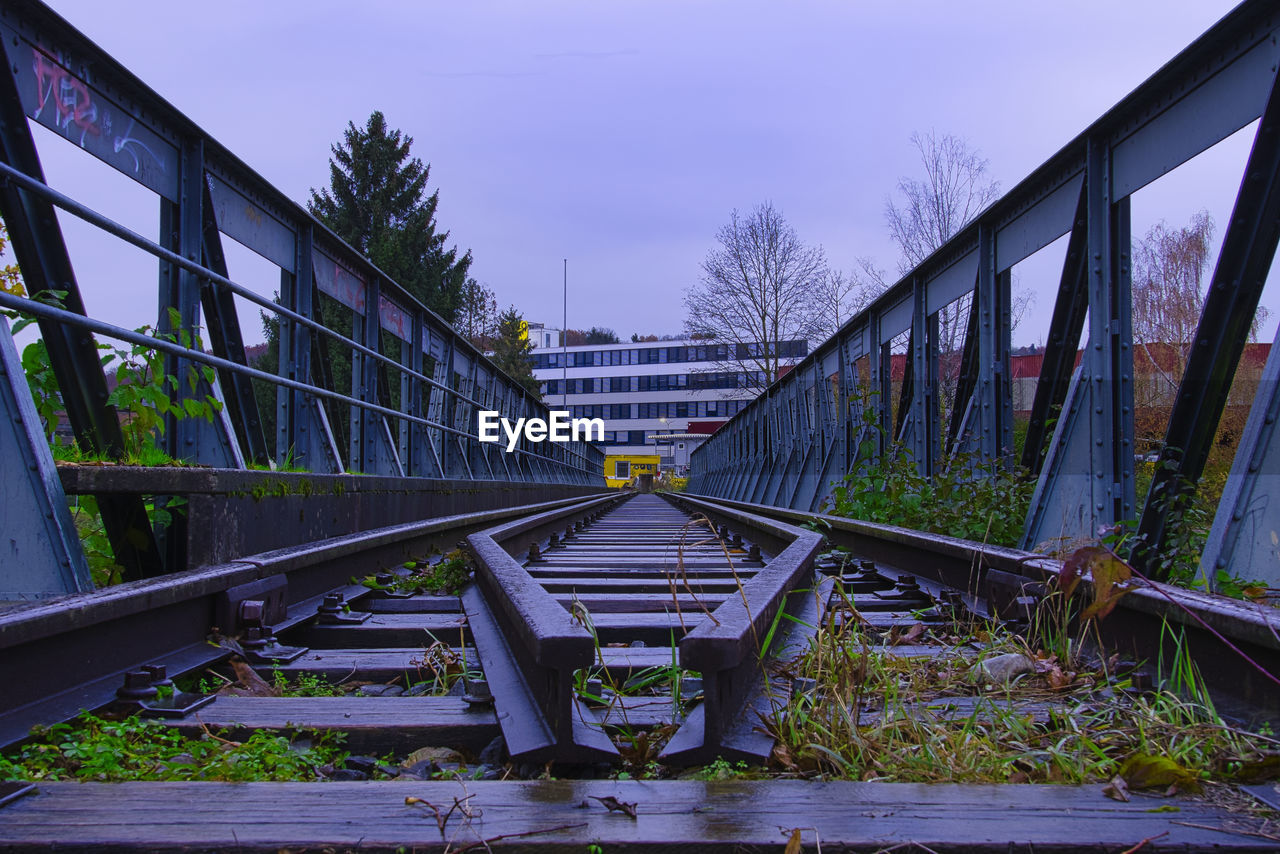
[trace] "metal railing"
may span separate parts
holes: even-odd
[[[5,71],[0,74],[0,208],[29,298],[0,292],[0,307],[36,319],[58,387],[61,408],[82,452],[120,458],[125,445],[119,414],[113,409],[95,335],[164,354],[166,376],[198,380],[171,383],[169,406],[214,401],[215,417],[168,418],[161,449],[181,461],[226,468],[279,464],[319,473],[354,473],[464,480],[603,485],[601,450],[585,442],[532,442],[522,437],[512,453],[477,436],[477,412],[490,409],[511,420],[547,416],[545,405],[417,299],[253,171],[41,2],[20,0],[0,9]],[[89,316],[54,209],[64,211],[158,260],[160,285],[154,333],[127,329]],[[159,239],[146,238],[47,183],[31,121],[157,194],[161,212]],[[101,495],[98,503],[118,560],[133,578],[158,574],[158,552],[139,496]],[[222,245],[225,235],[280,268],[278,297],[266,298],[232,277]],[[271,318],[279,357],[275,364],[250,366],[235,300],[241,299]],[[0,454],[42,471],[49,466],[30,429],[5,440]],[[12,416],[28,392],[20,370],[5,370]],[[350,365],[350,385],[335,383],[333,365]],[[59,514],[38,497],[37,515]]]
[[[1177,491],[1196,481],[1204,467],[1276,248],[1280,207],[1280,99],[1276,89],[1280,11],[1273,3],[1249,1],[1236,9],[906,275],[692,453],[690,492],[815,511],[859,461],[892,452],[909,454],[920,474],[929,477],[957,453],[972,453],[979,461],[1016,461],[1010,363],[1011,269],[1065,234],[1070,236],[1020,463],[1038,478],[1022,545],[1094,538],[1100,527],[1134,519],[1146,554],[1158,552],[1167,538]],[[1167,429],[1160,462],[1143,506],[1136,496],[1129,198],[1133,193],[1258,119],[1258,128]],[[1220,568],[1247,578],[1278,579],[1269,532],[1280,529],[1280,502],[1268,501],[1269,477],[1280,470],[1280,443],[1271,443],[1280,357],[1274,346],[1202,566],[1212,579]],[[962,346],[943,353],[938,334],[938,311],[969,301]],[[1080,369],[1074,368],[1087,318]]]

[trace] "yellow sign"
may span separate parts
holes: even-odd
[[[527,322],[522,319],[519,323],[519,340],[524,341],[528,341],[528,332],[529,326]]]

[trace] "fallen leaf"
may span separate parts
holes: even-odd
[[[1250,585],[1243,588],[1241,592],[1248,600],[1256,602],[1261,602],[1267,598],[1271,589],[1262,585]]]
[[[784,850],[784,854],[801,854],[802,850],[802,834],[801,829],[795,827],[792,831]]]
[[[1094,553],[1106,551],[1096,546],[1088,546],[1075,550],[1064,562],[1058,576],[1058,587],[1068,599],[1076,588]]]
[[[1103,794],[1112,799],[1123,802],[1128,802],[1130,798],[1128,787],[1123,777],[1116,775],[1103,789]]]
[[[779,766],[787,770],[792,771],[797,770],[797,765],[789,748],[783,743],[779,741],[775,743],[771,755],[771,759]]]
[[[1175,787],[1188,791],[1198,791],[1200,786],[1197,774],[1167,757],[1136,753],[1127,758],[1120,768],[1119,774],[1130,789],[1138,789],[1162,787]]]
[[[1129,590],[1128,583],[1132,578],[1132,568],[1124,561],[1114,554],[1104,549],[1098,549],[1101,553],[1090,558],[1089,565],[1094,591],[1094,602],[1082,613],[1082,619],[1086,620],[1092,618],[1101,621],[1112,611],[1117,603]]]
[[[271,697],[280,696],[280,692],[260,676],[247,662],[237,657],[233,657],[230,662],[237,679],[243,690],[248,691],[250,696]]]
[[[621,812],[633,820],[637,818],[636,803],[623,802],[612,796],[599,797],[595,796],[588,796],[598,801],[607,808],[610,813],[616,811]]]
[[[401,764],[401,768],[409,768],[420,763],[429,762],[444,763],[461,762],[463,758],[460,754],[450,748],[427,746],[415,750],[406,756]]]
[[[1064,672],[1059,666],[1054,666],[1046,675],[1047,680],[1049,685],[1052,690],[1059,691],[1066,689],[1074,682],[1076,673]]]
[[[1093,601],[1082,614],[1082,619],[1096,619],[1100,621],[1110,614],[1118,602],[1130,589],[1128,585],[1132,577],[1132,569],[1127,563],[1108,549],[1100,546],[1087,546],[1076,550],[1064,562],[1058,577],[1059,588],[1069,597],[1087,571],[1093,583]]]
[[[894,646],[913,643],[920,639],[926,629],[922,623],[917,622],[905,631],[901,631],[897,625],[890,630],[889,645]]]

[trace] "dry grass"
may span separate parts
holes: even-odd
[[[897,656],[880,635],[863,625],[848,599],[844,608],[831,610],[811,649],[791,667],[795,675],[817,680],[813,692],[798,694],[768,723],[781,742],[774,756],[788,770],[837,778],[911,782],[1029,782],[1090,783],[1111,780],[1128,756],[1166,757],[1202,779],[1226,779],[1264,759],[1274,742],[1232,729],[1221,721],[1190,666],[1181,664],[1164,690],[1138,694],[1127,678],[1108,672],[1107,663],[1063,660],[995,627],[980,628],[968,636],[925,634],[918,640],[932,642],[942,653],[922,659]],[[1004,684],[976,677],[980,660],[1014,652],[1031,660],[1035,670]]]

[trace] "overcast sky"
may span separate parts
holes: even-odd
[[[327,180],[329,149],[351,119],[361,125],[375,108],[414,139],[414,153],[431,164],[431,187],[440,189],[438,220],[459,247],[474,252],[473,275],[530,318],[559,326],[563,259],[568,258],[570,327],[608,326],[620,333],[680,331],[683,296],[731,210],[772,199],[806,242],[822,244],[833,266],[848,269],[863,255],[894,271],[898,256],[887,238],[883,207],[899,176],[920,172],[909,138],[914,130],[957,134],[983,153],[1002,188],[1010,188],[1229,10],[1223,0],[1094,2],[763,2],[712,0],[681,2],[451,2],[183,2],[54,0],[53,7],[253,168],[300,203]],[[1134,235],[1162,217],[1177,225],[1203,207],[1225,224],[1253,131],[1249,129],[1134,197]],[[154,319],[154,269],[102,248],[77,226],[67,228],[91,310],[132,326]],[[152,236],[157,222],[155,198],[42,129],[38,138],[50,180]],[[1037,303],[1014,343],[1043,342],[1062,250],[1056,245],[1020,272],[1019,285],[1037,293]],[[265,264],[233,251],[231,276],[269,294],[279,279]],[[247,338],[261,338],[246,312]]]

